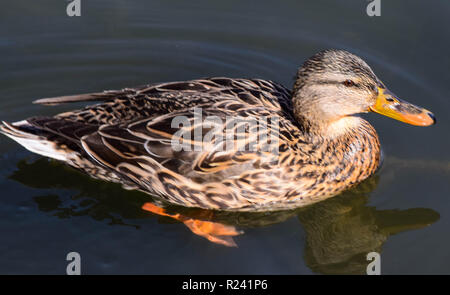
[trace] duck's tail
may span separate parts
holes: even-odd
[[[84,152],[81,143],[81,138],[85,135],[98,131],[98,125],[87,124],[83,122],[71,121],[63,118],[53,117],[31,117],[31,118],[13,123],[1,122],[0,127],[0,132],[4,134],[20,144],[30,151],[44,156],[66,162],[70,162],[75,157],[84,156]]]
[[[33,117],[21,121],[12,123],[0,122],[0,132],[17,142],[31,152],[47,157],[61,161],[77,169],[81,170],[95,178],[115,182],[119,182],[119,178],[114,172],[99,165],[82,149],[81,138],[85,135],[98,131],[98,126],[80,122],[70,121],[62,118],[50,117]]]
[[[66,162],[70,156],[74,151],[56,141],[52,141],[52,134],[31,124],[28,120],[23,120],[11,124],[3,121],[0,125],[0,132],[12,139],[30,151],[44,156]]]

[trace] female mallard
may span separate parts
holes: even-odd
[[[400,100],[384,86],[365,62],[357,56],[342,50],[327,50],[318,53],[305,62],[298,72],[292,92],[275,82],[257,79],[214,78],[148,85],[135,88],[37,100],[38,104],[53,104],[84,101],[100,101],[101,103],[51,117],[34,117],[11,124],[4,122],[0,127],[2,132],[33,152],[62,161],[97,178],[122,183],[126,188],[137,189],[159,196],[164,200],[183,206],[225,210],[272,210],[306,205],[335,195],[372,175],[380,164],[380,149],[377,133],[371,125],[355,114],[373,111],[413,125],[427,126],[435,123],[433,113]],[[230,124],[229,118],[239,118],[245,122],[265,120],[266,124]],[[202,116],[213,120],[198,120],[199,111]],[[232,145],[223,146],[231,140]],[[257,141],[265,136],[267,140]]]

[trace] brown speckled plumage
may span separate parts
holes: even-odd
[[[35,117],[13,124],[3,123],[0,131],[19,141],[28,139],[42,142],[69,165],[82,170],[94,177],[123,184],[127,188],[140,190],[156,195],[169,202],[185,206],[224,210],[272,210],[307,205],[335,195],[367,178],[375,172],[380,162],[380,147],[376,132],[368,122],[352,115],[366,110],[376,97],[376,86],[381,83],[362,59],[343,51],[323,51],[307,61],[300,70],[292,92],[279,84],[270,81],[255,79],[210,78],[181,82],[164,83],[99,93],[39,100],[43,105],[78,101],[101,101],[82,109],[59,114],[53,117]],[[171,127],[172,118],[183,115],[192,121],[195,108],[201,108],[203,116],[213,115],[223,119],[229,116],[253,119],[268,118],[271,135],[279,139],[276,153],[265,151],[261,145],[254,151],[232,149],[215,153],[215,148],[224,143],[218,141],[189,143],[202,146],[200,151],[173,151],[170,140],[178,129]],[[259,129],[245,128],[240,134],[244,138],[251,138],[258,134]],[[356,82],[353,88],[341,84],[348,78]],[[199,126],[205,133],[212,130],[201,122]],[[214,133],[225,133],[225,126],[215,129]],[[272,128],[274,123],[279,121],[279,129]]]

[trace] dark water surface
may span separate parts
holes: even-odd
[[[382,1],[382,16],[370,18],[366,14],[366,1],[126,1],[82,1],[82,17],[66,16],[66,2],[54,0],[28,1],[2,1],[0,11],[0,120],[15,121],[37,114],[50,115],[82,105],[47,107],[30,104],[37,98],[113,89],[161,81],[184,80],[209,76],[254,77],[276,80],[290,87],[297,67],[307,58],[319,50],[327,48],[344,48],[363,57],[391,90],[404,99],[432,110],[439,124],[428,128],[419,128],[375,115],[366,116],[379,132],[385,154],[385,162],[379,173],[351,191],[309,207],[285,212],[247,214],[215,213],[215,220],[235,226],[246,233],[233,239],[239,247],[232,248],[212,243],[194,234],[182,223],[143,211],[141,205],[151,200],[146,194],[123,190],[119,186],[93,180],[63,165],[32,154],[4,136],[0,137],[0,274],[65,274],[66,254],[71,251],[80,252],[82,260],[82,274],[271,274],[365,273],[365,255],[373,250],[381,253],[382,274],[450,273],[450,99],[450,56],[450,1]],[[188,214],[195,214],[186,209],[173,208]]]

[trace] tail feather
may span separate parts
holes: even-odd
[[[0,132],[14,140],[29,150],[38,154],[63,161],[67,161],[75,154],[83,154],[83,151],[80,140],[82,136],[98,131],[98,126],[81,122],[76,122],[64,119],[52,117],[33,117],[18,122],[12,123],[2,122],[0,125]]]
[[[86,173],[95,178],[115,182],[121,182],[120,177],[115,174],[111,169],[98,165],[84,150],[81,145],[80,138],[85,135],[90,133],[94,133],[99,127],[83,123],[70,121],[58,118],[48,117],[35,117],[14,123],[0,122],[0,132],[17,142],[31,152],[47,157],[62,161],[69,165]],[[131,188],[132,184],[127,185]]]
[[[25,120],[10,124],[3,121],[0,127],[0,132],[17,142],[28,150],[35,153],[48,157],[67,162],[74,151],[59,145],[56,143],[47,139],[44,135],[39,135],[39,131]],[[28,128],[28,132],[23,130],[27,130]]]
[[[82,94],[54,97],[48,98],[44,98],[33,101],[34,104],[55,105],[65,103],[81,102],[90,101],[107,101],[116,98],[126,96],[131,94],[135,94],[141,90],[146,88],[151,85],[144,85],[139,87],[131,88],[126,88],[119,90],[109,90],[101,92]]]

